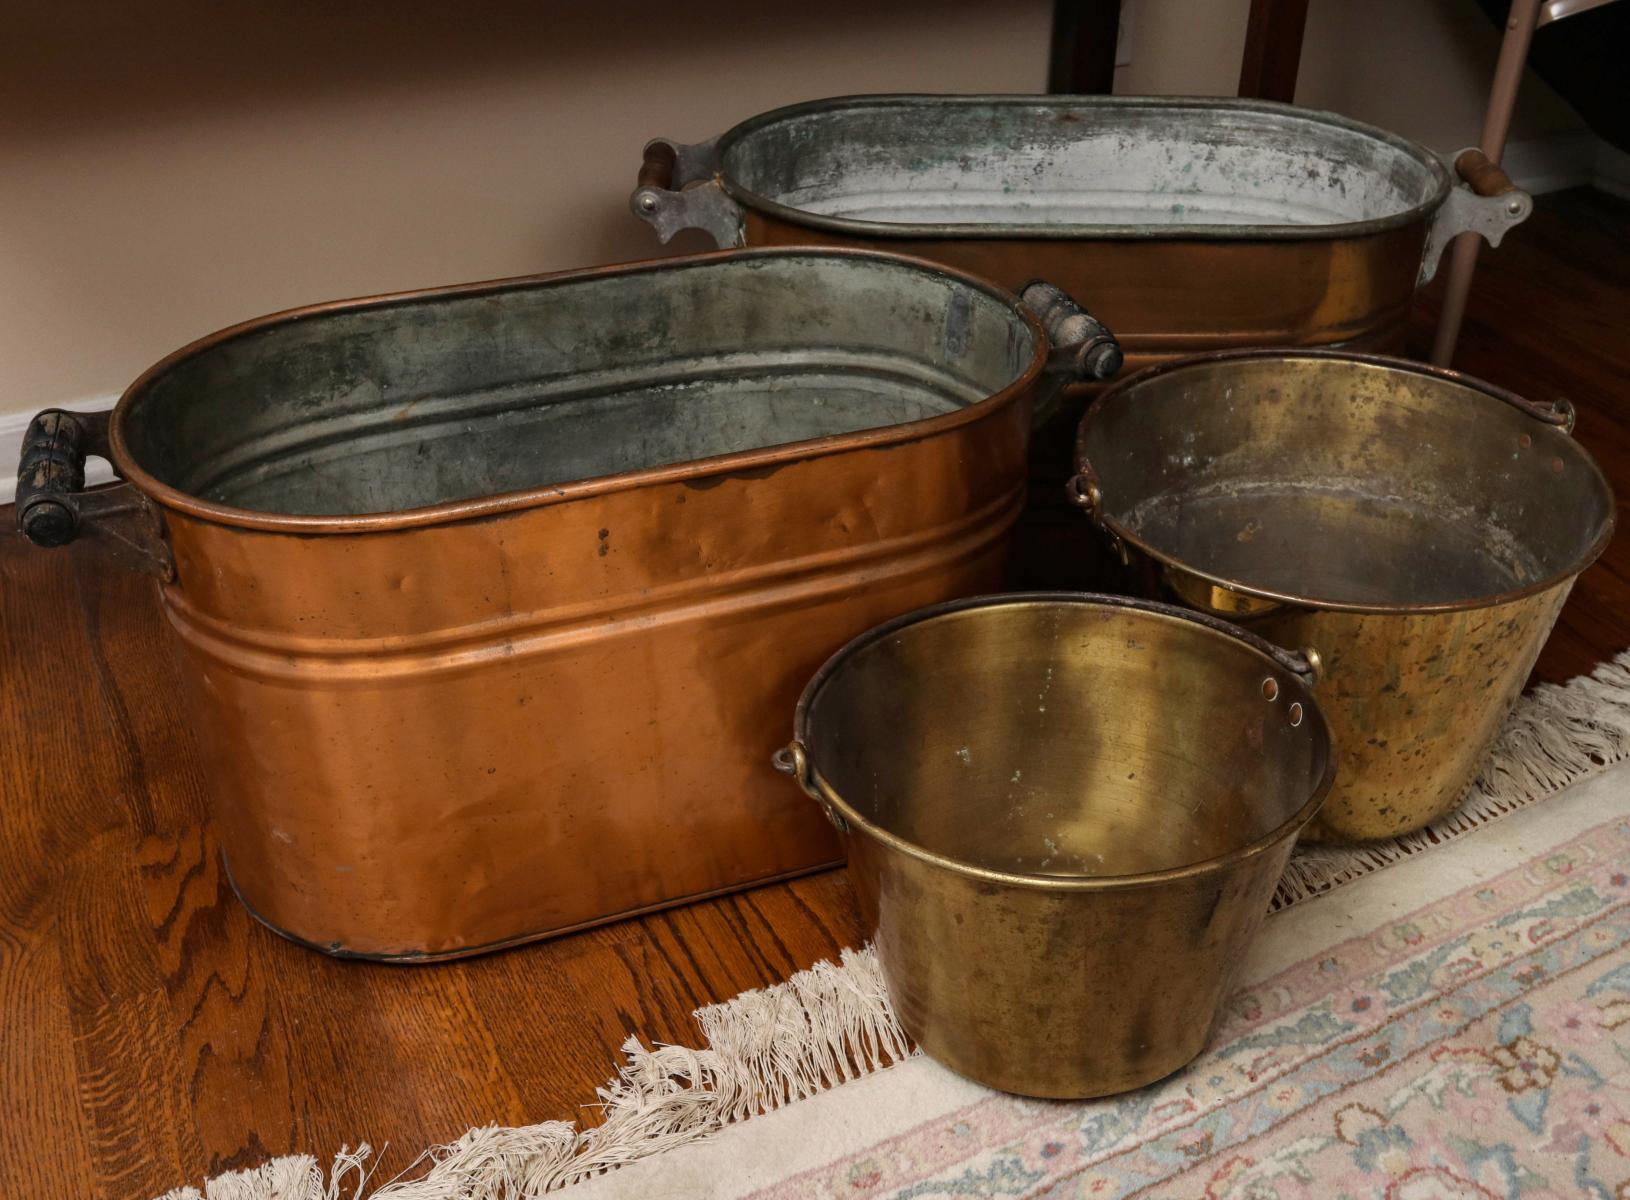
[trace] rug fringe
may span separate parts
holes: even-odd
[[[482,1128],[426,1155],[432,1165],[421,1178],[389,1183],[373,1195],[380,1200],[525,1200],[667,1149],[704,1138],[729,1123],[756,1115],[907,1058],[912,1050],[885,997],[880,965],[871,950],[845,950],[839,964],[823,961],[777,985],[753,991],[695,1012],[708,1045],[700,1050],[667,1044],[648,1048],[631,1036],[622,1047],[627,1060],[615,1081],[598,1091],[605,1118],[600,1125],[582,1130],[558,1120],[522,1129]]]
[[[370,1200],[528,1200],[642,1158],[708,1137],[727,1125],[777,1108],[909,1058],[914,1052],[890,1005],[877,956],[869,948],[842,951],[840,964],[823,961],[779,984],[696,1010],[706,1047],[646,1046],[632,1036],[622,1045],[626,1061],[615,1080],[599,1091],[604,1123],[586,1130],[561,1120],[520,1128],[483,1127],[423,1154],[399,1176],[370,1193]],[[1484,826],[1630,756],[1630,655],[1629,651],[1564,685],[1543,685],[1519,700],[1460,810],[1421,832],[1363,847],[1298,851],[1282,879],[1272,907],[1281,909]],[[311,1156],[291,1156],[210,1180],[202,1196],[194,1187],[175,1189],[156,1200],[362,1200],[370,1148],[365,1144],[337,1155],[327,1180]],[[356,1187],[346,1196],[340,1191],[354,1173]]]
[[[188,1186],[171,1190],[156,1200],[342,1200],[341,1190],[349,1176],[356,1174],[356,1188],[350,1200],[360,1197],[368,1175],[366,1163],[372,1149],[364,1142],[353,1151],[347,1145],[336,1155],[327,1181],[312,1155],[295,1155],[276,1158],[258,1167],[222,1174],[208,1181],[202,1194],[195,1188]]]
[[[516,1129],[491,1126],[473,1129],[453,1143],[427,1151],[398,1177],[369,1193],[371,1200],[527,1200],[672,1147],[703,1139],[728,1124],[767,1112],[907,1059],[914,1052],[892,1010],[874,952],[843,950],[839,963],[823,961],[783,982],[695,1012],[707,1045],[700,1049],[660,1044],[649,1048],[631,1036],[622,1047],[626,1060],[616,1079],[599,1091],[604,1123],[586,1130],[561,1120]],[[292,1156],[211,1180],[202,1198],[194,1187],[174,1190],[158,1200],[360,1200],[366,1176],[346,1198],[340,1190],[350,1172],[361,1173],[370,1149],[365,1145],[338,1158],[327,1182],[310,1156]]]

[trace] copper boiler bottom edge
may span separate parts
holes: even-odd
[[[621,921],[844,867],[847,861],[841,858],[629,909],[573,924],[545,929],[474,946],[444,951],[365,952],[345,949],[342,943],[317,943],[301,937],[271,922],[244,897],[232,873],[228,855],[223,847],[220,854],[224,873],[236,899],[254,920],[270,932],[291,943],[342,961],[370,962],[391,965],[432,965],[512,949],[540,941],[586,931]]]

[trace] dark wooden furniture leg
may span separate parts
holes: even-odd
[[[1238,91],[1240,97],[1274,100],[1293,103],[1309,0],[1252,0]]]
[[[1113,93],[1116,46],[1121,5],[1120,0],[1055,0],[1051,43],[1048,88],[1049,93],[1076,94],[1109,94]]]

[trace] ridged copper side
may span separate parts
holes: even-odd
[[[245,902],[270,926],[333,953],[404,959],[464,954],[832,864],[842,856],[821,815],[788,791],[768,764],[802,683],[834,647],[883,619],[928,602],[998,587],[1022,489],[1030,407],[1023,387],[983,403],[974,419],[880,448],[857,443],[770,466],[626,488],[443,524],[318,536],[229,526],[167,510],[178,581],[161,592],[181,645],[232,878]]]
[[[1177,356],[1239,347],[1340,345],[1381,352],[1399,346],[1413,299],[1427,230],[1425,218],[1400,227],[1359,236],[1248,241],[1210,241],[1152,236],[1135,239],[1043,238],[852,238],[744,210],[745,235],[748,246],[854,246],[916,255],[1013,287],[1042,275],[1082,301],[1116,334],[1126,356],[1122,375]]]

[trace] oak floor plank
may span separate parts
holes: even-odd
[[[81,1084],[55,944],[56,921],[22,925],[0,915],[0,1059],[0,1149],[4,1149],[8,1190],[20,1197],[80,1197],[96,1195],[93,1156],[95,1143],[79,1105]]]
[[[0,1055],[0,1118],[6,1162],[22,1165],[21,1194],[76,1196],[128,1195],[133,1172],[169,1176],[181,1166],[170,1108],[185,1095],[170,1080],[153,1112],[170,1127],[156,1145],[138,1148],[141,1094],[128,1086],[135,1079],[151,1081],[155,1056],[146,1052],[153,1032],[151,979],[125,973],[132,959],[116,953],[113,971],[85,967],[83,950],[101,942],[118,909],[103,898],[101,874],[86,878],[106,852],[119,847],[118,777],[98,740],[107,723],[100,690],[78,670],[92,652],[88,630],[73,618],[78,588],[66,566],[19,557],[0,562],[0,772]],[[62,721],[81,738],[63,742],[38,728],[42,712]],[[57,618],[42,624],[32,617],[41,611]]]

